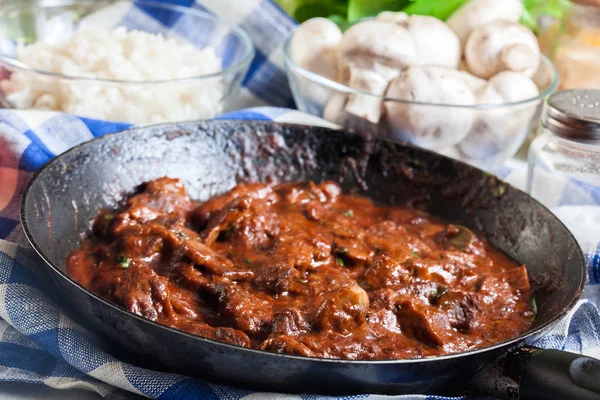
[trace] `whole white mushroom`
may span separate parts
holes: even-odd
[[[541,102],[539,99],[526,104],[477,111],[476,119],[471,131],[458,147],[460,151],[470,159],[477,160],[489,159],[493,163],[493,159],[500,154],[513,154],[523,141],[515,137],[524,137],[531,131],[533,119]],[[532,79],[521,73],[510,71],[504,71],[491,78],[486,86],[476,93],[476,104],[495,104],[512,103],[534,98],[540,93]]]
[[[439,149],[455,145],[465,138],[471,129],[474,119],[473,111],[469,108],[451,107],[451,105],[471,105],[475,103],[475,96],[467,84],[460,71],[440,66],[411,67],[391,82],[386,92],[386,97],[395,98],[415,102],[441,104],[448,106],[416,104],[390,101],[385,101],[386,119],[393,136],[422,147],[433,149]]]
[[[521,72],[531,78],[537,70],[541,60],[541,53],[537,39],[533,33],[526,27],[517,23],[504,20],[497,20],[473,30],[466,43],[464,54],[466,62],[471,73],[484,79],[488,79],[502,71],[510,71]]]
[[[357,94],[351,95],[345,109],[351,113],[375,123],[379,121],[382,109],[382,101],[378,96],[383,95],[390,81],[406,68],[419,62],[411,34],[404,28],[395,23],[373,20],[367,20],[358,23],[349,28],[344,34],[340,44],[342,62],[349,67],[349,86],[354,89],[372,94],[368,95]]]
[[[290,43],[289,54],[291,59],[297,64],[303,68],[337,82],[344,83],[345,77],[344,68],[340,60],[339,45],[342,38],[342,33],[337,25],[327,18],[313,18],[302,23],[294,33]],[[299,78],[298,83],[305,99],[310,102],[310,106],[316,109],[321,109],[334,92],[307,79]]]
[[[437,65],[457,69],[461,58],[461,47],[460,42],[456,34],[442,21],[434,17],[429,16],[413,15],[409,16],[405,13],[401,12],[382,12],[377,16],[377,20],[395,23],[403,27],[411,34],[418,57],[419,65]]]
[[[338,81],[341,75],[338,50],[338,46],[342,38],[342,33],[338,26],[330,20],[325,18],[313,18],[302,23],[294,33],[290,43],[289,55],[291,59],[299,65],[308,70],[333,80]]]
[[[448,25],[456,34],[463,45],[469,36],[477,27],[485,25],[495,20],[501,19],[514,22],[518,22],[523,12],[523,6],[520,0],[471,0],[457,9],[446,21]]]

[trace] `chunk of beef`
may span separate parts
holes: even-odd
[[[281,334],[294,336],[306,332],[310,330],[310,326],[298,308],[289,308],[282,311],[277,312],[274,317],[271,329],[271,335],[279,335]]]
[[[359,285],[353,285],[344,287],[330,293],[325,294],[321,304],[316,313],[315,322],[319,329],[326,331],[335,331],[341,333],[348,333],[365,323],[365,319],[370,306],[368,294]]]
[[[101,263],[91,284],[93,291],[114,301],[134,313],[154,321],[163,316],[172,314],[172,309],[169,298],[168,279],[159,275],[142,261],[134,260],[125,268],[118,264]]]
[[[297,268],[301,270],[314,270],[324,263],[328,263],[331,259],[331,244],[322,236],[318,234],[311,234],[300,230],[298,231],[290,231],[281,233],[274,241],[272,250],[284,257]]]
[[[404,334],[425,344],[432,347],[441,347],[446,343],[452,341],[453,335],[453,330],[447,315],[436,311],[433,308],[413,299],[405,297],[397,300],[395,307],[395,312],[399,326]]]
[[[120,248],[131,257],[144,259],[147,262],[157,261],[161,256],[163,249],[163,239],[158,236],[146,236],[131,234],[121,237],[119,241]]]
[[[292,337],[284,335],[279,335],[274,337],[270,337],[261,344],[260,349],[263,350],[276,353],[285,354],[300,355],[310,357],[314,357],[315,353],[306,346],[296,339]]]
[[[392,221],[384,220],[373,225],[367,228],[364,238],[366,244],[376,249],[399,261],[410,260],[423,254],[427,254],[432,251],[427,244],[416,237],[409,234],[405,227],[399,225]]]
[[[191,201],[185,190],[183,183],[178,179],[164,177],[144,183],[139,188],[142,192],[131,197],[126,201],[129,207],[134,207],[144,206],[168,214],[174,212],[183,214],[193,206]]]
[[[402,283],[407,282],[410,276],[410,272],[400,263],[384,254],[380,254],[375,257],[372,264],[367,269],[363,278],[365,283],[372,289],[378,289]]]
[[[368,265],[372,263],[374,252],[372,249],[361,240],[349,238],[336,238],[334,240],[332,253],[337,257],[342,259],[344,265],[350,267],[362,264],[363,265]]]
[[[213,287],[213,291],[218,297],[218,302],[221,315],[228,320],[233,327],[251,335],[258,335],[263,334],[268,326],[272,323],[274,315],[274,311],[271,303],[260,298],[234,285],[226,285],[218,284]]]
[[[248,196],[252,198],[275,200],[275,196],[272,189],[269,185],[260,183],[253,183],[249,184],[239,184],[233,189],[222,195],[213,197],[190,212],[190,218],[194,226],[200,230],[204,230],[208,223],[209,219],[224,209],[234,200],[243,196]]]
[[[520,267],[510,269],[503,273],[506,280],[514,289],[525,292],[531,290],[531,288],[528,276],[527,270],[525,265],[521,265]]]
[[[231,260],[217,253],[209,247],[196,240],[185,240],[183,244],[187,257],[198,267],[204,267],[214,274],[223,276],[235,280],[249,280],[253,278],[254,272],[250,270],[235,267]]]
[[[271,245],[272,239],[278,234],[279,230],[278,218],[269,211],[269,206],[267,200],[254,198],[249,195],[244,195],[233,200],[228,205],[218,212],[211,216],[207,223],[206,229],[201,233],[205,243],[210,246],[217,241],[233,241],[238,249],[242,251],[260,248],[267,248]]]
[[[297,270],[294,268],[293,261],[290,257],[274,257],[273,259],[269,259],[266,264],[260,265],[254,270],[254,284],[275,294],[280,294],[288,291],[291,286],[294,279],[299,275]]]
[[[420,280],[441,283],[447,285],[453,284],[455,282],[459,269],[456,265],[450,262],[441,262],[438,260],[433,260],[429,259],[425,260],[417,259],[413,259],[405,262],[404,264],[406,268],[412,271],[412,275]]]
[[[433,293],[431,299],[433,304],[438,306],[439,309],[447,314],[451,326],[461,332],[466,333],[479,327],[481,321],[485,316],[485,309],[482,305],[480,300],[477,294],[464,292],[455,290],[447,290],[443,287],[438,287],[437,291]]]

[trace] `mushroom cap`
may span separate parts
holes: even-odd
[[[338,82],[342,82],[342,78],[341,63],[339,59],[339,50],[335,47],[330,48],[324,48],[318,53],[312,54],[305,57],[300,64],[304,68],[319,75]]]
[[[445,66],[451,68],[456,68],[459,64],[461,56],[461,47],[459,39],[453,31],[442,21],[434,17],[429,16],[413,15],[409,16],[403,12],[396,12],[384,11],[377,16],[377,20],[387,22],[395,23],[403,27],[410,33],[415,44],[419,61],[419,65],[436,65]]]
[[[457,9],[446,21],[448,25],[456,34],[464,45],[473,30],[490,22],[498,19],[502,19],[514,22],[518,22],[523,12],[523,6],[520,0],[471,0]]]
[[[290,56],[293,61],[301,65],[305,58],[320,53],[322,49],[333,48],[338,46],[342,38],[342,33],[338,26],[330,20],[325,18],[312,18],[301,24],[295,31],[290,44]]]
[[[469,132],[473,123],[473,110],[466,108],[448,107],[437,105],[415,104],[401,102],[385,101],[385,105],[387,122],[394,136],[401,139],[426,148],[437,149],[448,147],[458,144]],[[475,103],[475,97],[473,93],[465,82],[459,71],[441,66],[411,67],[391,82],[386,92],[387,97],[423,103],[431,103],[449,105],[471,105]]]
[[[461,57],[461,46],[458,36],[442,21],[434,17],[428,16],[413,15],[400,24],[411,34],[416,47],[420,65],[438,65],[456,69],[458,67]]]
[[[526,27],[517,23],[505,20],[496,20],[489,24],[480,27],[473,31],[468,40],[465,47],[465,59],[470,70],[474,75],[487,79],[505,70],[515,70],[524,73],[528,76],[532,76],[538,68],[541,60],[541,54],[538,42],[534,34]]]
[[[401,70],[409,66],[417,64],[418,58],[412,37],[406,29],[394,23],[375,20],[365,20],[350,27],[343,35],[340,45],[342,61],[349,64],[351,69],[353,65],[359,67],[372,69],[374,64]]]
[[[478,104],[499,104],[507,102],[516,102],[533,98],[539,94],[539,90],[531,78],[522,73],[511,71],[503,71],[491,78],[488,82],[487,86],[476,94]]]
[[[488,81],[475,76],[468,72],[469,71],[459,70],[460,75],[466,85],[470,88],[473,93],[476,93],[487,85]]]
[[[380,21],[396,23],[400,23],[407,20],[409,18],[408,14],[407,14],[403,12],[383,11],[384,12],[380,12],[377,16],[376,19]]]
[[[488,164],[494,168],[495,159],[505,159],[504,154],[511,155],[520,147],[522,140],[530,132],[538,106],[541,104],[541,99],[525,104],[477,111],[476,119],[470,133],[459,145],[459,150],[471,160],[488,160]],[[477,104],[502,104],[508,102],[516,102],[533,98],[540,93],[532,79],[521,73],[510,71],[504,71],[491,78],[486,86],[476,93]]]

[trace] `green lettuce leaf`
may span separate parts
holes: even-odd
[[[413,0],[403,11],[409,14],[427,15],[435,17],[442,20],[446,20],[454,11],[468,0]]]
[[[410,14],[428,15],[444,20],[448,18],[455,10],[468,0],[275,0],[281,7],[299,22],[315,17],[328,17],[344,30],[350,24],[363,18],[375,16],[382,11],[404,11]],[[569,0],[523,0],[524,11],[520,22],[534,31],[538,30],[538,23],[541,16],[548,15],[558,19],[562,18],[563,14],[570,6]]]
[[[356,21],[366,17],[371,17],[376,15],[383,11],[401,11],[411,2],[408,0],[348,0],[348,8],[347,17],[348,21]]]

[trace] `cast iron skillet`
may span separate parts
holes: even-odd
[[[35,249],[47,263],[50,276],[60,292],[85,320],[89,328],[101,332],[130,351],[152,361],[153,368],[192,375],[218,382],[271,391],[329,393],[423,393],[448,394],[462,392],[470,379],[485,366],[510,351],[503,372],[518,371],[510,376],[521,381],[521,398],[549,395],[582,399],[599,398],[600,389],[593,375],[600,371],[596,360],[560,352],[534,350],[515,352],[525,339],[541,335],[575,306],[584,286],[586,269],[583,256],[573,236],[550,212],[524,193],[475,168],[433,153],[380,139],[322,128],[264,122],[214,121],[142,127],[103,137],[81,145],[52,160],[33,177],[22,199],[21,216],[26,235]],[[228,190],[241,181],[336,180],[348,192],[363,194],[380,203],[419,207],[450,222],[467,226],[488,238],[491,244],[527,266],[535,291],[538,313],[532,328],[518,338],[483,349],[447,356],[411,360],[373,361],[331,360],[269,353],[212,341],[157,324],[128,312],[88,291],[66,275],[65,261],[69,252],[77,247],[99,208],[113,206],[142,182],[166,175],[183,179],[192,198],[203,200]],[[508,390],[503,396],[515,395],[515,391]]]

